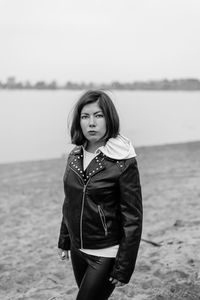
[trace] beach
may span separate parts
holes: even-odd
[[[192,142],[168,145],[141,147],[136,149],[142,187],[144,212],[143,234],[135,270],[128,285],[116,289],[110,298],[112,300],[195,300],[200,299],[200,206],[200,142]],[[0,234],[1,238],[0,249],[0,300],[71,300],[76,298],[77,288],[73,275],[70,261],[60,261],[57,252],[57,243],[61,218],[62,203],[64,197],[62,179],[66,163],[66,156],[55,159],[0,164]],[[147,241],[154,242],[155,246]]]

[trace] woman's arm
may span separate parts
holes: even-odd
[[[58,243],[58,248],[62,249],[63,250],[70,250],[70,244],[71,244],[68,230],[67,225],[65,223],[63,217],[62,220],[60,228],[60,233]]]
[[[120,204],[121,222],[123,235],[121,240],[114,267],[111,276],[119,281],[124,283],[128,283],[132,274],[134,270],[138,251],[141,238],[142,228],[142,197],[140,181],[138,168],[137,166],[137,162],[135,158],[131,158],[125,162],[125,167],[120,176],[119,180],[120,200]]]

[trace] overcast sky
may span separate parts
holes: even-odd
[[[5,81],[7,77],[13,75],[22,81],[29,79],[34,82],[42,79],[49,81],[55,79],[60,83],[64,83],[69,80],[74,81],[79,81],[109,82],[115,80],[124,81],[146,80],[150,79],[200,77],[200,0],[194,0],[0,0],[0,80]]]

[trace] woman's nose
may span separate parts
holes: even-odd
[[[92,127],[96,125],[95,122],[95,120],[93,116],[92,115],[89,119],[89,126]]]

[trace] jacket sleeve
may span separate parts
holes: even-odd
[[[60,232],[58,242],[58,248],[60,248],[64,250],[70,250],[71,242],[70,243],[70,238],[67,226],[65,222],[64,223],[64,218],[62,217],[61,225],[60,228]],[[68,152],[67,157],[67,163],[64,175],[64,177],[67,176],[68,169],[67,167],[69,163],[70,159],[70,155]]]
[[[58,248],[60,248],[64,250],[70,250],[70,244],[71,244],[68,230],[67,225],[65,223],[63,217],[62,220],[60,228],[60,233],[58,241]]]
[[[115,264],[112,271],[111,276],[124,283],[128,283],[132,274],[134,270],[139,247],[140,242],[141,238],[142,228],[142,197],[140,181],[136,158],[133,158],[126,161],[126,165],[120,176],[119,180],[120,200],[120,207],[122,230],[122,238],[120,242],[119,249],[116,257]]]

